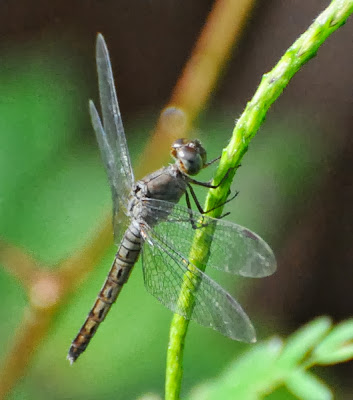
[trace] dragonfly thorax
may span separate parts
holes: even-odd
[[[201,169],[205,167],[206,161],[206,150],[202,146],[200,141],[196,139],[197,140],[178,139],[172,144],[171,149],[171,153],[172,157],[176,159],[176,163],[180,171],[188,175],[195,175],[199,173]]]

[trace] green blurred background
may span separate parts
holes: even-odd
[[[149,137],[160,110],[165,104],[212,5],[211,1],[169,1],[165,2],[94,1],[86,2],[16,2],[0,4],[1,35],[0,42],[0,232],[2,239],[23,249],[36,259],[53,268],[92,237],[111,206],[109,188],[88,115],[88,98],[98,99],[94,52],[96,32],[103,32],[110,50],[128,143],[135,166]],[[239,299],[255,324],[260,339],[276,333],[285,335],[316,315],[328,314],[338,321],[352,314],[352,159],[352,96],[353,26],[351,21],[333,35],[309,64],[303,68],[271,110],[244,159],[232,188],[241,193],[227,208],[230,220],[249,227],[266,239],[278,257],[279,269],[275,276],[257,281],[246,279],[230,279],[219,273],[207,272]],[[134,399],[147,392],[163,393],[165,358],[171,314],[144,290],[140,264],[136,266],[127,286],[87,350],[72,368],[65,358],[71,341],[80,327],[110,267],[115,249],[112,244],[109,251],[58,315],[48,335],[38,349],[24,377],[10,395],[9,399]],[[262,74],[271,68],[285,50],[325,6],[326,2],[278,1],[258,2],[207,109],[200,118],[193,134],[201,139],[212,158],[218,155],[229,139],[234,123],[258,84]],[[183,388],[185,393],[195,386],[220,374],[245,346],[223,337],[217,333],[191,323],[186,345]],[[4,358],[27,305],[26,293],[16,280],[0,267],[0,342],[2,346],[0,361]],[[343,397],[349,399],[351,366],[326,372]],[[280,392],[270,398],[290,399],[289,393]],[[203,201],[205,193],[201,189],[198,193]]]

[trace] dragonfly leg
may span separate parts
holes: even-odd
[[[191,210],[191,204],[189,195],[187,191],[185,193],[185,197],[188,209]],[[197,229],[197,227],[194,220],[193,219],[191,212],[189,215],[189,220],[191,224],[193,229]],[[197,206],[200,205],[199,203],[195,201],[195,202]]]
[[[235,199],[238,196],[239,192],[240,191],[236,191],[234,195],[226,200],[220,204],[204,212],[204,214],[206,214],[220,207],[221,207]],[[225,217],[231,213],[229,212],[226,213],[221,215],[218,219],[221,219]]]
[[[189,221],[191,225],[194,230],[207,227],[210,223],[211,222],[200,222],[200,220],[197,221],[198,225],[196,224],[191,212],[190,211],[189,217]],[[201,214],[203,215],[211,211],[211,210],[204,212],[201,206],[198,201],[197,197],[192,188],[190,188],[193,198]],[[189,195],[187,191],[186,190],[185,195],[187,206],[188,209],[191,210],[191,204]],[[219,217],[218,219],[221,219],[231,213],[227,212]],[[225,202],[225,203],[235,198],[238,193],[238,192],[233,197]],[[219,205],[213,208],[214,210],[222,205]]]
[[[204,164],[203,168],[205,168],[217,161],[220,160],[221,156],[218,157]]]
[[[191,185],[188,184],[189,189],[195,203],[200,213],[204,215],[218,208],[223,206],[236,198],[239,193],[237,190],[234,195],[223,202],[208,210],[207,211],[203,210],[203,209],[198,200],[196,194],[193,189]],[[191,209],[190,202],[190,201],[187,191],[186,193],[187,205],[189,209]],[[229,211],[228,213],[224,214],[217,218],[219,218],[220,219],[228,215],[229,215]]]
[[[214,189],[218,188],[227,178],[232,170],[235,170],[239,168],[240,166],[239,164],[238,166],[229,168],[226,173],[222,178],[220,182],[216,185],[212,185],[212,180],[205,182],[199,181],[189,177],[188,181],[193,184],[209,188]],[[209,165],[213,162],[217,160],[217,159],[213,160],[207,165]]]

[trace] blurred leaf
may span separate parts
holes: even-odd
[[[340,345],[341,341],[350,340],[352,336],[353,321],[350,320],[339,325],[326,336],[325,335],[331,327],[331,320],[326,317],[320,317],[309,323],[290,336],[284,344],[279,338],[274,338],[265,342],[256,344],[246,353],[238,359],[218,378],[207,384],[198,387],[189,398],[193,400],[201,399],[206,400],[231,400],[235,399],[248,400],[259,400],[285,386],[297,397],[304,400],[328,400],[333,398],[331,391],[324,383],[308,371],[308,367],[312,367],[316,363],[312,357],[305,359],[305,355],[311,352],[314,346],[322,340],[322,343],[327,343],[328,338],[332,337],[329,341],[330,346],[321,348],[320,354],[324,353],[327,360],[330,355],[326,354],[327,348],[332,352],[332,345]],[[344,362],[349,356],[353,359],[352,345],[346,347]],[[342,361],[338,356],[344,353],[335,352],[336,362]],[[274,398],[281,398],[281,396],[274,396]],[[320,349],[321,344],[316,347]]]
[[[251,382],[253,382],[253,376],[256,376],[256,380],[260,382],[264,379],[266,379],[272,366],[275,364],[282,349],[284,343],[280,339],[275,337],[265,342],[260,343],[257,345],[231,365],[229,369],[225,374],[223,382],[231,387],[246,386]]]
[[[312,355],[312,359],[315,363],[324,365],[329,364],[333,364],[346,361],[353,357],[353,319],[345,321],[333,328],[332,330],[326,337],[314,350]]]
[[[292,367],[299,363],[308,352],[312,350],[312,349],[328,331],[331,326],[331,320],[327,317],[321,317],[312,321],[300,329],[289,337],[284,348],[279,360],[278,366],[281,368],[285,368]]]
[[[297,369],[299,370],[294,371],[286,381],[286,385],[288,389],[300,399],[307,400],[331,400],[333,396],[329,388],[316,377],[310,373]]]
[[[257,345],[231,365],[220,379],[216,381],[212,385],[204,386],[193,394],[191,398],[196,399],[200,398],[211,400],[221,399],[225,400],[237,398],[247,400],[252,400],[257,398],[257,392],[263,390],[263,386],[267,386],[268,382],[268,376],[271,375],[271,367],[275,362],[282,348],[282,342],[277,337]]]

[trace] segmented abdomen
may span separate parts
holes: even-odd
[[[72,343],[67,357],[72,364],[86,348],[98,328],[99,324],[104,320],[111,306],[117,298],[123,286],[127,281],[133,267],[137,260],[141,250],[141,244],[142,240],[139,230],[135,225],[131,224],[126,231],[120,245],[111,269],[99,294],[92,308],[78,334]]]

